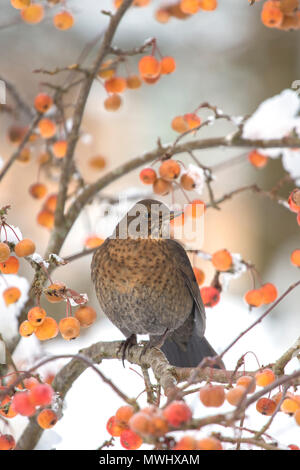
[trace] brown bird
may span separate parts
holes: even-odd
[[[136,343],[136,334],[148,334],[150,338],[148,347],[160,347],[172,365],[186,367],[196,367],[204,357],[216,356],[216,353],[204,337],[205,327],[205,311],[200,292],[190,261],[183,247],[176,241],[167,237],[170,220],[176,215],[168,209],[166,205],[156,200],[146,199],[136,204],[119,223],[114,232],[95,252],[92,261],[92,279],[101,308],[114,325],[120,329],[127,339],[124,344],[124,354],[126,348]]]

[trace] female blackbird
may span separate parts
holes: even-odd
[[[204,337],[205,325],[205,311],[196,279],[188,257],[183,247],[176,241],[166,236],[166,228],[174,215],[163,203],[155,200],[147,199],[136,204],[118,224],[113,234],[95,251],[91,266],[92,278],[101,309],[126,337],[125,347],[136,341],[136,334],[148,334],[150,338],[148,347],[160,347],[172,365],[184,367],[196,367],[204,357],[216,356],[216,353]]]

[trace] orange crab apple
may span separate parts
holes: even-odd
[[[123,430],[127,428],[127,425],[125,425],[118,421],[115,416],[111,416],[113,417],[110,417],[106,425],[106,428],[109,434],[113,437],[120,437],[121,434]]]
[[[51,284],[46,288],[44,290],[44,294],[47,299],[50,303],[56,303],[60,302],[65,298],[66,290],[66,286],[64,283],[60,282],[56,282]]]
[[[131,450],[135,450],[139,448],[140,448],[143,443],[143,439],[140,436],[130,429],[126,429],[121,432],[120,439],[120,444],[126,449]]]
[[[228,271],[232,266],[232,261],[233,263],[232,257],[230,253],[227,249],[223,249],[215,252],[212,256],[212,263],[216,269],[216,270],[221,271]]]
[[[256,406],[256,408],[258,412],[264,415],[271,416],[274,412],[277,406],[275,401],[271,399],[267,398],[261,398],[257,401]]]
[[[44,207],[44,208],[51,212],[55,212],[57,203],[57,194],[51,194],[51,196],[50,194],[45,202]]]
[[[214,385],[208,384],[200,389],[200,394],[199,392],[200,399],[203,405],[207,407],[218,407],[222,406],[225,400],[225,391],[223,386],[219,385]]]
[[[11,450],[15,449],[16,445],[16,444],[15,440],[13,436],[9,434],[0,434],[0,450]]]
[[[188,113],[184,115],[184,118],[188,125],[189,130],[190,129],[194,129],[201,125],[201,119],[194,113]]]
[[[19,327],[19,332],[22,337],[27,337],[31,336],[34,332],[35,331],[35,327],[27,320],[26,320],[22,322]]]
[[[38,213],[37,218],[37,223],[41,226],[46,228],[50,230],[53,228],[54,224],[54,216],[53,212],[45,209],[43,209]]]
[[[37,327],[40,326],[46,317],[47,315],[46,311],[42,308],[38,306],[32,308],[28,311],[27,318],[28,320],[33,327]]]
[[[156,171],[154,169],[150,168],[143,168],[145,169],[141,170],[139,177],[143,184],[149,185],[147,184],[152,184],[156,181],[157,177]]]
[[[53,427],[57,422],[58,418],[56,414],[53,410],[49,409],[43,409],[39,414],[37,418],[37,422],[39,426],[43,429],[49,429]]]
[[[130,405],[126,405],[119,408],[118,409],[115,415],[116,419],[120,422],[127,425],[130,419],[134,414],[134,407]]]
[[[53,100],[51,96],[45,93],[40,93],[35,97],[34,104],[34,105],[37,111],[41,113],[44,113],[50,109],[53,104]]]
[[[128,424],[131,429],[135,432],[141,435],[145,436],[149,436],[150,434],[151,418],[149,414],[143,410],[141,410],[133,415],[130,419]]]
[[[284,399],[281,405],[281,411],[282,411],[287,414],[292,415],[299,409],[300,409],[300,402],[299,402],[292,396]]]
[[[203,302],[206,307],[214,307],[220,300],[220,294],[219,290],[214,287],[210,286],[206,286],[208,287],[202,287],[200,290]]]
[[[46,317],[41,325],[36,328],[35,330],[35,334],[38,339],[42,341],[44,341],[56,337],[59,331],[57,323],[54,318],[50,317]]]
[[[162,178],[168,181],[171,181],[175,179],[179,176],[181,168],[180,169],[180,165],[177,161],[170,159],[169,159],[162,162],[159,168],[159,173],[161,177]]]
[[[195,189],[196,185],[195,181],[192,176],[186,173],[181,176],[180,183],[183,189],[190,191],[194,189]]]
[[[3,297],[6,305],[8,306],[15,303],[19,300],[21,296],[21,292],[19,288],[17,287],[9,287],[3,291]]]
[[[261,290],[259,289],[254,289],[247,291],[244,297],[246,303],[252,307],[259,307],[263,302],[263,294]]]
[[[297,249],[293,251],[290,258],[292,264],[298,267],[300,267],[300,249]]]
[[[256,150],[252,150],[248,155],[248,159],[253,166],[257,168],[261,168],[265,167],[268,162],[269,159],[270,158],[260,153]]]
[[[138,64],[139,71],[142,78],[145,79],[154,79],[158,77],[160,75],[161,71],[161,63],[153,56],[145,56],[140,59],[140,60]]]
[[[226,396],[226,400],[233,406],[237,406],[240,402],[243,397],[244,397],[246,390],[246,388],[245,387],[241,385],[237,385],[236,387],[232,388],[227,392]]]
[[[187,122],[184,117],[185,116],[177,116],[172,120],[171,125],[172,129],[177,132],[179,133],[183,133],[188,131],[189,129],[188,123]]]
[[[52,146],[52,150],[55,157],[60,159],[65,157],[65,156],[67,152],[67,141],[63,139],[61,140],[57,140]]]
[[[162,75],[169,74],[173,73],[175,71],[176,67],[176,63],[173,57],[169,56],[166,56],[161,59],[161,73]]]
[[[32,24],[36,24],[40,22],[41,22],[44,17],[44,8],[41,4],[35,3],[37,4],[31,4],[25,8],[21,10],[21,16],[23,20],[27,23]]]
[[[61,334],[64,339],[68,340],[72,340],[76,338],[80,335],[80,323],[77,318],[73,317],[67,317],[62,319],[61,319],[59,323],[59,329]]]
[[[164,196],[168,194],[171,190],[172,189],[172,185],[170,181],[166,181],[165,179],[161,178],[157,178],[153,184],[153,192],[156,194]]]
[[[31,402],[30,396],[30,392],[28,391],[24,391],[26,392],[16,392],[12,399],[12,407],[15,412],[23,416],[31,416],[35,413],[36,409],[35,405]]]
[[[107,111],[111,111],[112,112],[117,111],[120,107],[122,103],[122,98],[116,93],[114,93],[106,98],[104,102],[104,106]]]
[[[18,272],[19,268],[19,260],[14,256],[10,256],[5,262],[1,262],[0,265],[0,272],[3,274],[15,274]]]
[[[36,406],[46,406],[50,405],[53,399],[54,394],[54,390],[53,389],[50,385],[46,384],[38,384],[34,386],[30,392],[30,399],[32,403]]]
[[[256,380],[251,376],[243,375],[245,376],[241,376],[237,381],[237,386],[242,386],[246,388],[244,389],[248,389],[247,393],[254,393],[254,392],[256,388]],[[249,390],[248,388],[249,386]]]
[[[283,21],[284,15],[280,8],[280,1],[268,0],[264,3],[263,8],[261,14],[261,19],[263,24],[268,27],[279,27]]]
[[[36,249],[34,242],[30,239],[24,239],[20,241],[15,245],[14,250],[17,256],[20,257],[25,257],[31,255],[35,252],[35,247]]]
[[[108,93],[116,93],[118,94],[123,92],[126,88],[127,84],[126,85],[126,80],[122,77],[113,76],[113,77],[105,81],[105,85],[104,83],[105,88]]]
[[[271,369],[267,368],[264,369],[260,371],[255,374],[256,382],[256,383],[258,386],[265,387],[270,384],[274,382],[276,378],[274,373]]]
[[[54,136],[56,132],[56,125],[52,120],[47,118],[42,118],[44,119],[41,119],[38,125],[38,128],[40,133],[43,138],[48,139]]]
[[[81,306],[76,310],[75,314],[75,318],[79,321],[80,325],[82,328],[86,328],[90,326],[96,321],[97,315],[95,309],[89,306]]]
[[[53,22],[55,27],[60,30],[67,30],[71,28],[74,24],[74,19],[73,15],[69,12],[64,10],[65,11],[58,12],[53,18]]]
[[[192,413],[190,409],[186,403],[182,401],[172,401],[163,411],[163,415],[164,417],[171,426],[175,427],[179,426],[184,423],[189,421],[192,417]]]
[[[32,197],[36,199],[41,199],[46,195],[47,191],[47,187],[45,184],[36,182],[38,183],[33,183],[29,188],[29,192]]]
[[[278,295],[278,292],[276,287],[271,283],[265,283],[260,289],[263,295],[263,299],[262,302],[263,304],[267,304],[271,303],[275,301]]]

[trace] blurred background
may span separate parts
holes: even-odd
[[[86,181],[91,182],[122,163],[155,147],[159,136],[164,144],[173,141],[176,136],[170,124],[174,116],[193,111],[201,102],[207,101],[229,114],[239,116],[252,113],[261,101],[290,87],[294,80],[300,79],[299,48],[299,32],[284,32],[266,28],[260,21],[261,4],[250,7],[247,0],[220,0],[216,11],[199,13],[183,22],[173,18],[165,26],[154,19],[155,8],[164,3],[160,0],[154,0],[148,8],[132,8],[124,18],[112,44],[124,49],[141,46],[148,37],[156,37],[161,54],[174,56],[177,66],[175,73],[165,77],[154,85],[144,85],[138,90],[125,92],[123,107],[117,113],[108,113],[103,106],[105,92],[99,83],[94,83],[86,108],[82,127],[85,137],[78,144],[75,158]],[[67,3],[75,18],[75,27],[64,33],[53,28],[51,11],[39,25],[30,26],[18,20],[19,15],[11,6],[9,1],[2,1],[0,6],[1,76],[14,84],[25,100],[31,105],[37,92],[46,90],[40,83],[46,80],[58,84],[63,76],[47,77],[32,72],[38,68],[53,69],[75,63],[84,46],[106,27],[108,20],[100,11],[112,8],[111,0],[72,0]],[[246,192],[223,204],[221,211],[211,209],[206,213],[204,250],[211,253],[224,248],[255,264],[264,282],[274,282],[280,294],[300,276],[289,260],[290,253],[299,246],[299,235],[294,215],[283,207],[254,193]],[[118,403],[111,391],[88,370],[76,383],[68,396],[64,418],[39,446],[62,448],[96,448],[107,438],[105,422],[117,409]],[[254,351],[263,365],[272,361],[294,342],[299,334],[299,291],[293,291],[266,320],[229,352],[226,364],[230,369],[247,349]],[[20,228],[24,236],[35,240],[38,252],[43,255],[49,236],[47,230],[37,225],[36,217],[41,205],[30,197],[27,189],[37,178],[36,158],[27,164],[16,162],[1,184],[1,205],[12,204],[9,221]],[[202,164],[212,167],[235,156],[244,155],[235,165],[222,167],[216,171],[213,189],[217,198],[232,190],[254,182],[268,191],[285,174],[279,159],[271,160],[264,170],[255,170],[247,160],[247,149],[214,149],[194,152]],[[207,309],[207,337],[217,351],[221,351],[241,330],[249,325],[262,311],[248,311],[242,295],[253,286],[248,272],[231,282],[220,303],[214,309]],[[53,278],[66,282],[74,289],[88,294],[91,304],[99,313],[97,323],[72,344],[56,339],[42,346],[49,352],[74,352],[99,340],[120,339],[122,335],[100,313],[90,279],[90,255],[57,270]],[[94,233],[103,238],[109,235],[113,227],[104,223],[96,201],[84,210],[64,244],[61,255],[66,256],[81,250],[86,237]],[[101,370],[134,396],[143,390],[143,381],[138,375],[114,361],[106,361]],[[127,189],[144,191],[136,170],[105,189],[105,194],[115,196]],[[0,113],[0,154],[5,161],[15,149],[7,140],[7,129],[16,122],[8,114]],[[38,352],[36,340],[32,337],[22,341],[16,353],[16,360],[31,358]],[[204,128],[197,137],[221,136],[233,131],[233,125],[218,121],[214,126]],[[93,171],[88,166],[88,159],[100,153],[108,164],[102,173]],[[289,431],[292,424],[285,415],[278,428],[279,437],[290,443]],[[196,264],[206,273],[205,285],[209,285],[213,275],[210,263],[199,259]],[[21,263],[21,274],[31,280],[32,272],[26,263]],[[57,320],[63,316],[63,309],[47,305]],[[133,74],[137,71],[137,57],[131,57],[128,64]],[[256,361],[250,355],[245,365],[249,369],[257,369]],[[279,194],[286,199],[292,187],[286,184]],[[188,155],[182,154],[179,158],[186,164],[192,162]],[[56,183],[47,184],[51,193],[56,191]],[[18,433],[26,422],[20,419]],[[168,196],[161,199],[169,204],[172,198]],[[26,119],[21,116],[21,124],[27,124]],[[77,436],[73,430],[80,424]],[[77,102],[75,92],[71,102]],[[203,198],[207,201],[209,196],[204,192]]]

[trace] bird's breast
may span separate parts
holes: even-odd
[[[93,277],[99,302],[104,312],[121,330],[123,324],[130,325],[130,331],[142,334],[146,333],[161,334],[166,328],[175,329],[188,315],[191,311],[193,302],[181,272],[177,268],[175,263],[162,240],[109,240],[105,246],[100,247],[94,256],[92,267]]]

